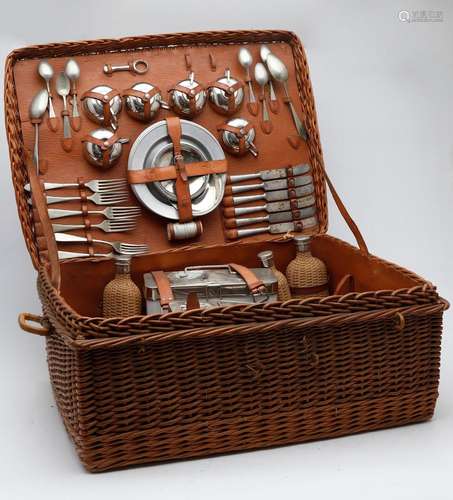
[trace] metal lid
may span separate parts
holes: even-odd
[[[311,238],[311,236],[302,235],[294,236],[294,240],[298,251],[302,252],[306,252],[310,250]]]
[[[274,262],[273,256],[273,252],[270,250],[260,252],[257,256],[261,261],[263,265],[263,267],[268,268],[273,266]]]

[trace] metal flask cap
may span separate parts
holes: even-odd
[[[259,253],[258,254],[258,258],[261,260],[263,267],[268,268],[272,267],[274,263],[273,254],[274,253],[270,250],[266,250]]]
[[[311,236],[302,235],[300,236],[295,236],[294,239],[296,246],[298,251],[302,252],[306,252],[310,250],[311,240]]]

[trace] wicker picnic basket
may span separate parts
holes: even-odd
[[[20,220],[28,249],[38,273],[38,288],[44,315],[21,314],[20,323],[25,330],[45,336],[51,382],[60,413],[84,466],[91,471],[101,471],[130,465],[302,442],[424,421],[432,417],[438,393],[440,355],[443,312],[448,306],[431,283],[400,267],[370,255],[362,237],[325,174],[307,62],[300,42],[294,34],[282,31],[231,31],[147,36],[35,46],[13,51],[7,59],[5,74],[5,111],[13,180]],[[37,183],[27,166],[26,120],[20,118],[16,67],[19,63],[43,58],[77,56],[90,57],[121,52],[152,52],[163,47],[222,47],[264,43],[285,43],[293,53],[299,97],[306,112],[305,122],[310,136],[308,144],[315,185],[320,226],[311,250],[328,265],[333,296],[202,310],[122,318],[101,318],[95,306],[112,274],[113,264],[107,259],[73,260],[58,264],[53,257],[57,249],[49,233],[45,212],[29,207],[23,188],[26,182]],[[227,251],[239,263],[256,267],[258,251],[273,249],[277,266],[283,270],[294,256],[294,244],[285,238],[275,237],[258,240],[185,245],[133,259],[133,276],[137,283],[148,269],[177,269],[186,263],[222,262]],[[327,225],[326,181],[360,248],[326,235]]]

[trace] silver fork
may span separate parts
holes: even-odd
[[[149,250],[148,245],[144,244],[137,244],[117,242],[111,242],[104,240],[92,239],[91,241],[94,243],[104,244],[112,247],[114,251],[120,254],[136,255],[144,253]],[[56,233],[54,234],[56,242],[61,243],[67,243],[88,242],[88,238],[62,233]]]
[[[92,215],[102,215],[108,219],[114,220],[115,219],[132,218],[141,216],[141,208],[132,206],[130,207],[122,207],[108,207],[103,210],[93,211],[88,211],[87,214]],[[48,209],[49,218],[54,219],[66,217],[70,216],[83,215],[83,212],[78,210],[52,209]]]
[[[94,192],[104,192],[108,191],[110,192],[127,191],[126,187],[127,185],[127,180],[121,178],[119,179],[115,179],[91,180],[84,183],[84,185]],[[44,182],[44,189],[48,190],[64,188],[78,188],[80,184],[74,183],[54,183]],[[23,187],[27,192],[31,192],[31,187],[28,183]]]
[[[116,232],[124,232],[134,230],[136,227],[136,222],[134,219],[130,219],[122,218],[124,219],[106,220],[97,224],[93,224],[89,227],[100,229],[107,233]],[[83,229],[86,227],[84,225],[76,224],[52,224],[53,232],[62,232],[69,231],[77,229]]]
[[[98,205],[108,205],[126,201],[128,198],[128,194],[125,192],[101,192],[99,193],[94,193],[91,195],[87,196],[87,199]],[[67,196],[63,197],[51,196],[46,196],[46,200],[48,205],[58,203],[70,201],[81,201],[82,198],[78,196]]]

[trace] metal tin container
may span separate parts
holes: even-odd
[[[230,69],[225,69],[225,75],[209,86],[208,93],[209,101],[214,110],[220,114],[231,115],[237,112],[241,106],[244,96],[243,83],[231,76]]]
[[[258,293],[251,293],[243,278],[227,265],[188,267],[181,271],[169,272],[165,274],[169,282],[175,299],[169,304],[172,312],[185,311],[189,294],[196,293],[201,308],[208,308],[238,304],[259,303],[277,300],[277,280],[271,269],[261,268],[255,268],[251,269],[257,278],[263,282],[264,289]],[[158,289],[152,273],[145,273],[144,278],[147,314],[162,313]]]
[[[118,138],[112,130],[100,128],[90,132],[89,134],[82,139],[83,145],[83,152],[84,156],[89,163],[97,167],[108,168],[117,163],[123,151],[123,145],[130,141],[128,138]]]

